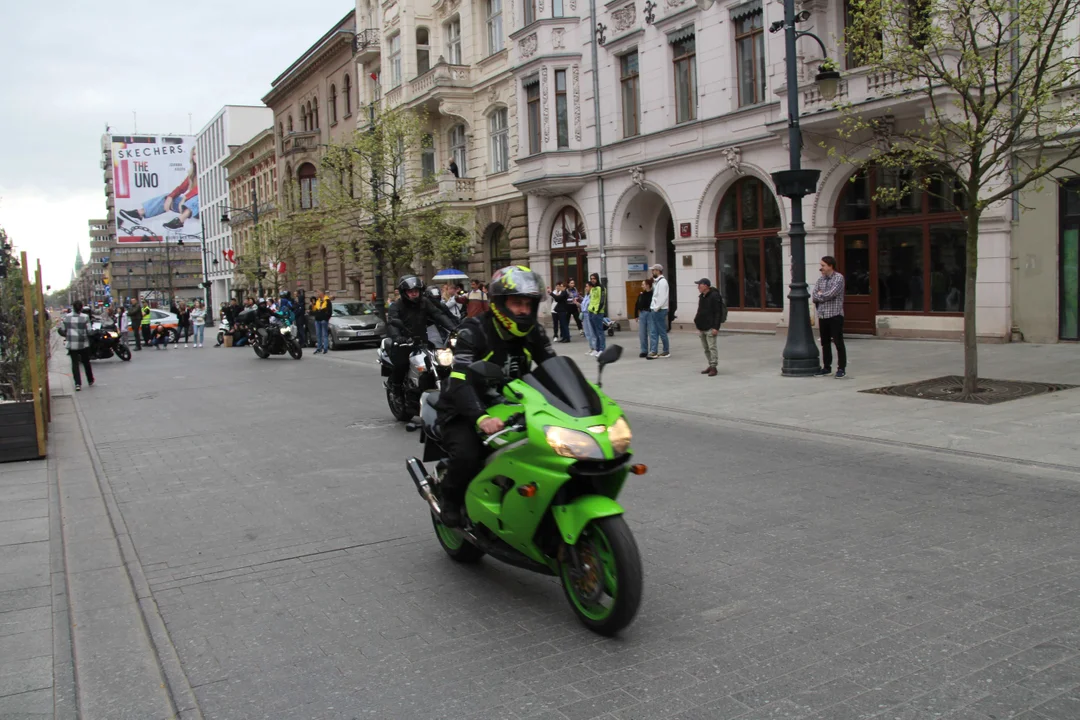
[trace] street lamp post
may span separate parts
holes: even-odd
[[[799,81],[796,63],[796,41],[804,36],[814,39],[820,45],[824,58],[828,57],[824,43],[813,33],[796,30],[796,23],[807,20],[811,14],[806,11],[796,14],[794,0],[784,0],[784,20],[775,22],[770,26],[770,33],[785,30],[786,77],[788,105],[789,169],[771,174],[778,194],[790,198],[791,214],[789,234],[792,256],[789,301],[789,326],[783,355],[782,372],[784,376],[813,376],[820,368],[819,353],[810,323],[808,286],[806,281],[805,234],[802,203],[803,197],[816,193],[820,170],[801,168],[802,137],[799,122]],[[822,68],[815,79],[823,98],[830,101],[837,92],[840,75],[835,70]]]
[[[223,207],[223,213],[220,218],[222,223],[231,223],[229,212],[241,213],[250,216],[253,222],[256,247],[256,267],[257,271],[259,295],[263,297],[264,291],[262,283],[266,273],[262,271],[261,250],[258,234],[260,209],[258,203],[257,192],[254,180],[252,180],[251,193],[251,205],[247,207],[232,207],[227,205]]]

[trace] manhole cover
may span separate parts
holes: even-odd
[[[909,398],[978,404],[995,404],[1017,399],[1061,391],[1079,387],[1075,385],[1022,381],[979,379],[977,391],[968,397],[962,394],[963,380],[962,376],[945,376],[937,378],[898,385],[864,390],[860,392]]]

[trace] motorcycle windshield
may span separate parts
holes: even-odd
[[[589,417],[601,414],[602,410],[600,399],[592,385],[588,382],[575,362],[569,358],[562,356],[557,356],[540,364],[529,374],[522,378],[524,382],[541,392],[549,403],[558,409],[574,417]]]

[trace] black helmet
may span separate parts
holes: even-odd
[[[429,286],[425,291],[425,293],[433,302],[440,303],[442,302],[442,294],[440,290],[437,286]]]
[[[543,283],[539,275],[527,267],[516,265],[500,269],[494,274],[489,285],[488,292],[495,317],[500,325],[517,337],[523,337],[529,333],[536,324]],[[507,299],[512,296],[528,297],[533,300],[531,311],[523,315],[512,313],[507,306]]]
[[[279,293],[279,297],[288,299],[290,296],[290,292],[287,290],[281,290]]]
[[[425,284],[421,278],[415,275],[405,275],[400,278],[396,286],[402,301],[415,304],[420,302],[425,288]],[[412,300],[407,296],[407,290],[419,290],[421,294],[416,300]]]

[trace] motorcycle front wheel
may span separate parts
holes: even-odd
[[[404,390],[400,395],[394,392],[388,379],[385,385],[388,405],[391,413],[396,420],[404,422],[409,420],[414,416],[409,411],[407,405],[407,401],[404,397]]]
[[[579,565],[574,564],[570,548],[564,548],[560,571],[564,591],[571,606],[581,622],[589,629],[601,635],[611,636],[628,626],[635,616],[641,601],[643,582],[643,571],[639,552],[631,531],[621,515],[594,520],[585,528],[574,547]]]
[[[300,360],[303,355],[303,351],[299,344],[294,341],[289,341],[287,344],[287,348],[288,352],[293,359]]]
[[[116,354],[121,360],[126,362],[131,360],[132,356],[130,349],[124,345],[119,345],[116,349]]]

